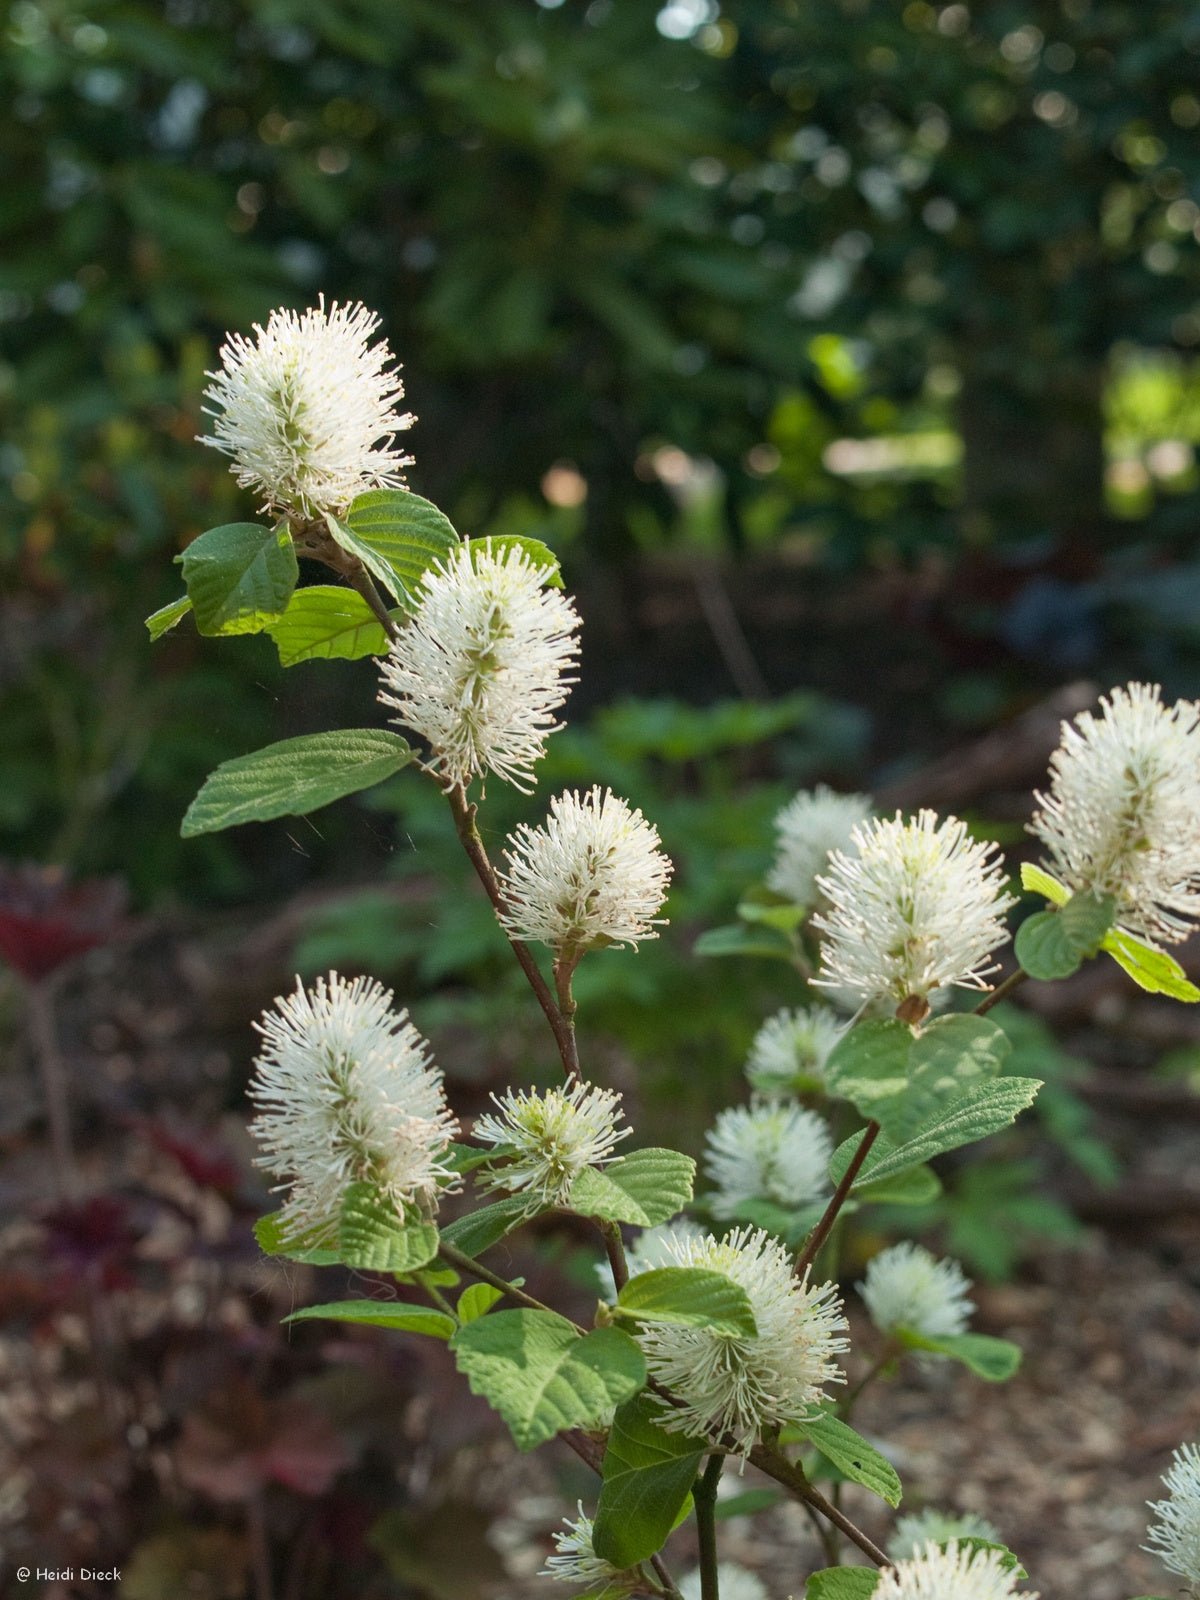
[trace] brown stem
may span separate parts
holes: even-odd
[[[880,1130],[880,1124],[873,1120],[868,1123],[858,1147],[821,1218],[806,1241],[796,1260],[795,1271],[801,1278],[811,1266],[830,1232],[845,1201]]]
[[[789,1489],[833,1524],[878,1566],[892,1565],[885,1552],[854,1524],[811,1483],[799,1465],[762,1445],[752,1448],[749,1459],[760,1470]]]
[[[697,1522],[700,1578],[701,1582],[701,1600],[719,1600],[719,1585],[715,1520],[715,1511],[718,1486],[724,1465],[723,1453],[715,1452],[710,1457],[703,1474],[693,1486],[693,1499]]]
[[[650,1564],[664,1586],[663,1591],[667,1600],[681,1600],[680,1592],[677,1587],[660,1555],[657,1554],[650,1558]]]
[[[562,1013],[528,947],[505,929],[511,947],[534,992],[552,1030],[568,1080],[575,1081],[579,1075],[573,1025]],[[498,916],[503,917],[507,907],[495,872],[476,826],[476,806],[468,801],[465,790],[458,785],[445,791],[459,838]]]
[[[987,995],[974,1009],[976,1015],[983,1015],[1017,988],[1028,976],[1024,969],[1019,968]]]
[[[616,1289],[618,1294],[628,1281],[629,1273],[623,1240],[619,1227],[616,1223],[597,1220],[603,1238]]]
[[[579,959],[577,955],[562,955],[554,962],[553,971],[559,1011],[564,1025],[564,1035],[570,1060],[564,1059],[568,1078],[580,1078],[580,1072],[577,1041],[574,1022],[576,1007],[572,987],[572,976]]]
[[[357,572],[347,574],[349,585],[361,595],[384,630],[389,640],[394,641],[399,635],[399,628],[390,613],[371,575],[366,568],[360,565]]]

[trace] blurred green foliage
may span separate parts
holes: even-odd
[[[99,869],[132,864],[138,892],[240,893],[253,874],[221,844],[177,850],[172,821],[213,761],[310,722],[264,647],[215,652],[181,635],[152,657],[138,620],[175,593],[168,555],[206,527],[249,512],[219,457],[196,447],[204,376],[224,332],[317,295],[360,297],[380,310],[419,415],[414,480],[468,532],[523,531],[550,539],[574,576],[598,560],[629,564],[670,542],[774,552],[849,575],[891,563],[998,561],[1004,575],[962,601],[963,626],[1024,660],[1075,671],[1118,641],[1159,673],[1194,653],[1198,296],[1200,7],[1177,0],[1003,0],[984,6],[879,0],[675,0],[641,6],[589,0],[14,0],[0,57],[0,131],[9,161],[0,212],[0,704],[7,758],[0,813],[5,848]],[[1147,620],[1168,642],[1145,646]]]

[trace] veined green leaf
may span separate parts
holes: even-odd
[[[288,667],[313,659],[358,659],[365,656],[387,654],[388,636],[366,601],[356,590],[337,585],[316,585],[295,590],[283,615],[269,622],[265,629],[277,647],[281,664]]]
[[[805,1600],[868,1600],[877,1587],[880,1575],[877,1570],[865,1567],[838,1567],[822,1569],[810,1575],[806,1581]]]
[[[977,1375],[990,1382],[1002,1382],[1011,1377],[1020,1366],[1022,1355],[1020,1347],[1010,1341],[976,1333],[938,1336],[924,1335],[913,1329],[897,1328],[894,1335],[906,1348],[937,1353],[959,1361]]]
[[[283,1226],[281,1213],[276,1212],[260,1218],[254,1225],[255,1237],[264,1254],[307,1264],[320,1266],[341,1264],[340,1253],[327,1241],[317,1244],[311,1235],[288,1234]]]
[[[347,1265],[365,1270],[411,1273],[431,1262],[437,1255],[439,1237],[437,1227],[431,1222],[407,1220],[379,1197],[367,1183],[354,1183],[347,1188],[339,1220],[339,1247],[342,1258]]]
[[[639,1391],[647,1380],[644,1359],[636,1342],[617,1328],[598,1328],[583,1336],[565,1319],[551,1312],[521,1309],[498,1311],[460,1327],[451,1342],[459,1369],[465,1374],[472,1392],[486,1399],[507,1423],[519,1450],[528,1451],[564,1429],[590,1425]]]
[[[1200,989],[1190,981],[1180,964],[1166,952],[1151,946],[1120,929],[1110,929],[1100,945],[1141,988],[1151,993],[1161,993],[1188,1003],[1200,1002]]]
[[[415,753],[404,739],[388,730],[368,728],[332,731],[284,740],[247,755],[224,762],[206,780],[184,817],[180,835],[187,838],[254,821],[270,820],[283,815],[303,815],[382,781],[415,760]]]
[[[692,1198],[695,1161],[671,1149],[653,1147],[636,1151],[601,1168],[584,1168],[574,1180],[570,1195],[570,1208],[580,1214],[610,1221],[631,1223],[643,1227],[655,1226],[675,1216]]]
[[[703,1268],[678,1266],[653,1269],[632,1276],[618,1293],[616,1309],[618,1314],[645,1321],[705,1327],[715,1332],[752,1338],[758,1331],[750,1301],[744,1289],[723,1273]]]
[[[619,1569],[631,1568],[655,1555],[663,1546],[689,1496],[707,1442],[664,1430],[658,1420],[662,1410],[644,1393],[617,1409],[602,1466],[603,1481],[593,1532],[593,1547],[597,1555]]]
[[[463,1291],[457,1302],[456,1313],[461,1323],[465,1324],[476,1320],[487,1313],[499,1301],[504,1298],[502,1291],[487,1283],[474,1283]]]
[[[1032,892],[1041,894],[1056,906],[1063,906],[1069,898],[1071,891],[1063,884],[1034,863],[1023,863],[1021,867],[1021,881],[1024,888]]]
[[[145,619],[145,625],[152,641],[156,641],[176,626],[182,618],[192,610],[192,602],[189,596],[185,595],[158,610]]]
[[[869,1489],[893,1507],[898,1506],[902,1497],[902,1485],[895,1468],[857,1432],[828,1412],[821,1412],[815,1417],[798,1423],[799,1432],[849,1479]]]
[[[308,1320],[333,1320],[422,1334],[449,1341],[455,1330],[455,1320],[436,1309],[393,1301],[359,1299],[305,1307],[282,1320],[287,1323]]]
[[[332,537],[357,558],[401,605],[410,603],[423,575],[430,566],[451,554],[461,542],[451,523],[435,505],[408,490],[373,490],[356,497],[343,520],[327,518]]]
[[[297,582],[298,566],[292,538],[285,525],[271,528],[249,522],[216,527],[196,537],[178,558],[200,634],[210,636],[255,633],[284,611]]]
[[[443,1237],[459,1250],[472,1257],[477,1257],[504,1237],[522,1222],[536,1215],[536,1210],[531,1210],[528,1197],[516,1195],[503,1198],[454,1220],[443,1228]]]
[[[558,558],[552,550],[542,541],[530,536],[504,534],[469,539],[468,545],[472,553],[479,551],[501,558],[511,549],[523,550],[533,565],[550,570],[544,581],[546,587],[562,589],[564,585]]]

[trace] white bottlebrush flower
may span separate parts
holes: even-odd
[[[938,1259],[931,1252],[909,1240],[880,1251],[869,1263],[864,1281],[856,1285],[875,1326],[886,1335],[901,1326],[931,1338],[958,1335],[966,1329],[974,1305],[969,1296],[970,1285],[957,1261],[949,1258]]]
[[[743,1227],[724,1238],[681,1239],[671,1244],[669,1264],[704,1268],[724,1273],[747,1292],[758,1330],[753,1337],[729,1334],[706,1328],[663,1324],[647,1326],[638,1335],[651,1376],[674,1393],[682,1405],[665,1409],[658,1420],[666,1430],[730,1439],[733,1449],[747,1456],[763,1427],[805,1418],[822,1398],[825,1384],[844,1380],[834,1357],[847,1348],[846,1323],[834,1284],[815,1286],[794,1277],[790,1251],[763,1231]]]
[[[714,1216],[727,1219],[736,1216],[739,1206],[747,1200],[765,1199],[792,1210],[823,1197],[829,1191],[828,1168],[834,1145],[827,1125],[819,1114],[794,1104],[765,1102],[724,1110],[707,1136],[703,1169],[717,1191],[708,1199]]]
[[[264,509],[296,512],[307,518],[344,511],[358,494],[373,488],[402,486],[402,471],[413,459],[394,448],[396,434],[411,427],[414,417],[395,408],[405,392],[386,341],[369,344],[380,319],[360,304],[326,307],[322,296],[319,305],[300,314],[284,309],[272,311],[265,329],[256,323],[254,339],[231,333],[220,351],[221,368],[208,374],[205,413],[213,418],[213,435],[200,440],[231,457],[238,483],[261,493]]]
[[[634,1240],[626,1245],[626,1262],[629,1276],[634,1277],[645,1271],[678,1264],[672,1248],[680,1240],[698,1240],[704,1236],[704,1228],[681,1215],[667,1222],[641,1231]],[[611,1266],[605,1261],[596,1265],[596,1270],[605,1298],[612,1299],[616,1292]]]
[[[347,1185],[366,1181],[401,1209],[415,1204],[428,1206],[439,1187],[454,1175],[444,1156],[458,1125],[446,1106],[442,1073],[432,1063],[429,1047],[404,1013],[391,1010],[392,994],[375,981],[361,978],[348,982],[335,973],[308,989],[300,982],[294,994],[279,998],[256,1026],[265,1041],[248,1092],[257,1112],[251,1128],[263,1151],[257,1161],[290,1191],[281,1211],[285,1232],[328,1231],[335,1225]]]
[[[825,871],[831,851],[850,849],[853,830],[871,815],[870,798],[861,794],[839,795],[823,783],[812,790],[801,790],[776,816],[776,857],[767,877],[768,887],[800,906],[811,907],[818,898],[817,877]]]
[[[1118,925],[1156,944],[1179,942],[1191,934],[1200,918],[1200,702],[1180,701],[1169,707],[1161,702],[1158,687],[1134,683],[1101,700],[1101,716],[1086,712],[1062,729],[1062,744],[1050,760],[1050,794],[1036,796],[1040,805],[1029,828],[1048,849],[1047,868],[1072,890],[1114,897]]]
[[[653,938],[673,868],[661,848],[657,830],[623,800],[596,786],[585,794],[569,791],[552,799],[547,823],[536,828],[521,824],[505,849],[509,865],[500,882],[507,908],[501,919],[508,931],[524,941],[545,943],[558,953],[576,954],[595,945],[636,945],[639,939]]]
[[[1005,1570],[1005,1558],[1000,1552],[971,1550],[952,1542],[944,1550],[934,1543],[928,1543],[920,1553],[899,1561],[896,1566],[883,1569],[871,1600],[1008,1600],[1017,1595],[1017,1578],[1012,1570]],[[1021,1600],[1039,1600],[1035,1591],[1021,1591]]]
[[[942,1544],[954,1539],[972,1537],[1000,1543],[1000,1534],[988,1520],[974,1513],[946,1513],[931,1507],[918,1512],[899,1517],[887,1546],[887,1552],[894,1561],[918,1555],[928,1543]]]
[[[486,1114],[475,1121],[473,1133],[477,1141],[503,1147],[512,1157],[485,1178],[487,1187],[528,1194],[532,1208],[567,1203],[574,1178],[585,1168],[602,1166],[615,1158],[615,1146],[632,1132],[630,1128],[617,1129],[621,1096],[616,1092],[577,1080],[566,1088],[553,1088],[544,1092],[519,1090],[491,1096],[500,1115]]]
[[[927,1005],[935,992],[952,985],[986,990],[993,952],[1010,937],[1002,917],[1015,902],[1004,886],[1004,874],[994,845],[970,839],[963,821],[950,816],[940,823],[932,811],[924,810],[913,820],[875,820],[854,830],[852,852],[835,852],[819,885],[830,906],[812,919],[823,936],[820,986],[846,988],[865,1000],[883,999]]]
[[[736,1563],[719,1562],[717,1568],[718,1587],[721,1600],[768,1600],[768,1591],[757,1575]],[[702,1581],[700,1569],[696,1568],[684,1575],[680,1580],[679,1587],[683,1600],[702,1600]]]
[[[381,663],[381,701],[399,711],[396,721],[425,737],[431,748],[430,765],[448,786],[462,786],[490,772],[528,792],[532,786],[532,767],[543,755],[547,737],[559,727],[552,714],[564,703],[574,678],[567,673],[577,660],[579,618],[570,599],[546,584],[552,570],[532,561],[520,546],[498,551],[464,546],[424,574],[417,607]]]
[[[745,1068],[747,1078],[755,1092],[772,1097],[780,1097],[821,1086],[825,1064],[836,1045],[847,1030],[848,1022],[825,1005],[814,1005],[806,1008],[782,1009],[764,1022],[754,1038]]]
[[[629,1594],[641,1587],[641,1577],[638,1569],[620,1570],[596,1555],[593,1546],[594,1522],[585,1514],[580,1501],[577,1519],[564,1518],[564,1529],[553,1534],[556,1553],[546,1559],[541,1575],[556,1580],[587,1585],[596,1588],[606,1584],[605,1595],[614,1597]]]
[[[1148,1504],[1159,1520],[1148,1526],[1149,1544],[1143,1547],[1159,1558],[1166,1569],[1187,1579],[1192,1585],[1200,1586],[1200,1448],[1189,1442],[1173,1453],[1171,1466],[1163,1480],[1169,1498]]]

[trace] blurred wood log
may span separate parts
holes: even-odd
[[[884,814],[897,807],[903,810],[925,805],[941,809],[957,806],[989,791],[1032,788],[1044,779],[1050,755],[1059,743],[1062,722],[1095,705],[1099,692],[1095,684],[1082,679],[1065,686],[1003,726],[921,768],[911,772],[875,791],[879,811]]]

